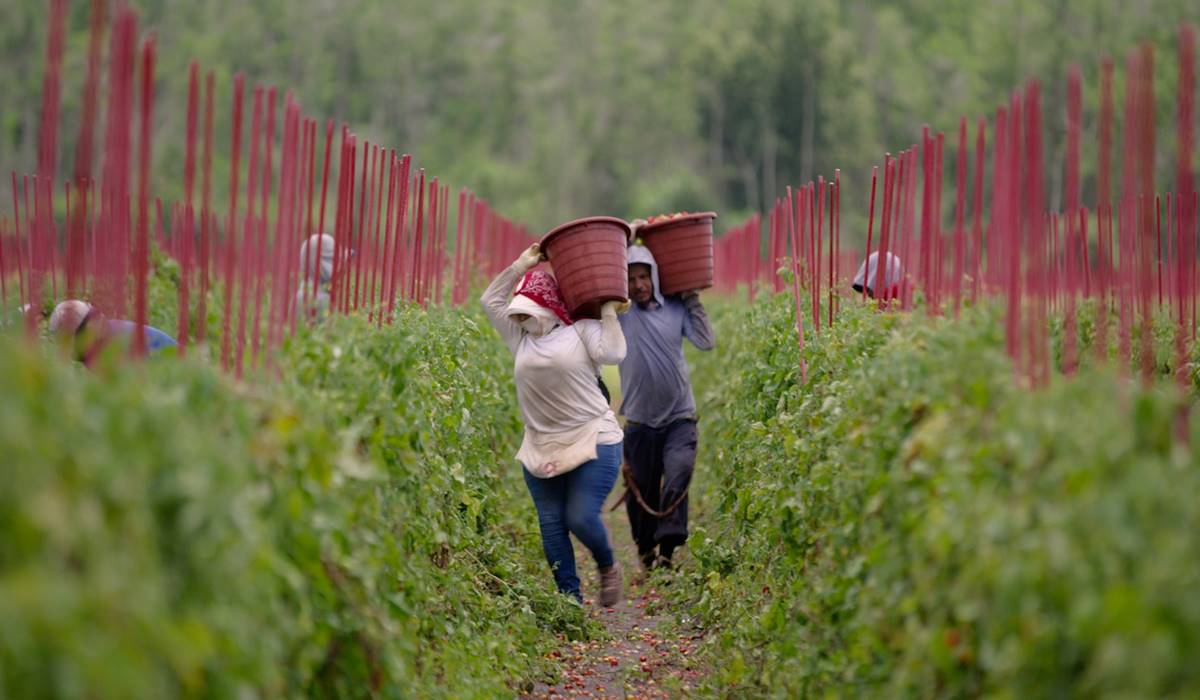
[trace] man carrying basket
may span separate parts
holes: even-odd
[[[684,337],[700,350],[707,351],[714,347],[713,331],[696,291],[665,297],[660,290],[657,263],[648,248],[635,244],[628,249],[628,292],[633,307],[619,319],[626,339],[627,354],[619,365],[622,394],[621,414],[626,418],[624,450],[627,487],[626,506],[632,532],[643,568],[670,567],[674,550],[685,543],[688,534],[687,495],[694,467],[697,445],[697,410],[682,347]],[[632,222],[635,229],[645,222]]]

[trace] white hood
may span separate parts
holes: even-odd
[[[314,265],[319,262],[319,283],[324,284],[330,282],[332,276],[335,247],[335,241],[332,235],[326,234],[313,234],[301,245],[300,254],[300,260],[301,268],[304,272],[304,279],[311,281],[314,271]]]
[[[61,302],[54,309],[49,320],[49,329],[52,333],[60,335],[70,335],[76,333],[91,308],[89,304],[80,300],[71,299]]]
[[[657,263],[650,251],[646,247],[639,245],[632,245],[627,250],[627,265],[640,264],[645,264],[650,267],[654,298],[660,306],[665,306],[665,300],[661,292],[659,280],[659,276]]]
[[[510,318],[515,314],[524,314],[530,316],[530,320],[519,324],[526,332],[538,337],[545,335],[562,323],[558,317],[553,311],[538,304],[528,297],[519,294],[514,296],[507,309],[506,314]]]
[[[853,290],[861,292],[865,281],[868,292],[874,297],[877,287],[877,273],[878,251],[870,254],[867,262],[861,264],[853,281]],[[902,276],[902,268],[900,259],[888,251],[886,268],[884,276],[884,289],[891,289],[900,283]]]

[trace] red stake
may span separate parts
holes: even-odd
[[[388,290],[388,322],[391,322],[398,293],[402,292],[403,255],[409,209],[411,156],[406,154],[401,157],[398,178],[399,191],[397,195],[397,204],[398,208],[391,264],[392,270],[391,286]]]
[[[196,62],[192,61],[189,67],[189,76],[186,115],[184,181],[185,206],[190,210],[194,204],[193,198],[196,162],[196,146],[199,93],[199,68]],[[173,225],[172,232],[177,230]]]
[[[864,262],[867,266],[866,270],[869,274],[869,257],[872,245],[873,225],[873,220],[875,207],[876,187],[878,171],[878,166],[872,166],[871,187],[866,244],[864,256]],[[867,298],[867,290],[869,279],[864,277],[861,300],[865,303]],[[879,268],[877,266],[877,277]]]
[[[750,260],[749,264],[748,297],[750,304],[755,301],[757,286],[760,276],[761,239],[760,226],[760,218],[757,214],[752,216],[747,233],[747,243],[749,247]]]
[[[292,138],[300,140],[296,154],[298,166],[290,211],[293,227],[277,231],[275,244],[279,252],[276,265],[278,273],[284,275],[280,286],[282,293],[282,313],[279,319],[278,335],[271,347],[278,347],[286,333],[295,333],[297,323],[296,314],[298,307],[297,297],[302,298],[303,292],[299,289],[305,285],[305,272],[293,251],[298,251],[312,234],[313,214],[312,210],[315,160],[315,122],[304,116],[288,91],[288,102],[285,106],[285,132],[287,113],[294,109],[297,135]],[[292,262],[287,259],[289,255],[293,256]]]
[[[57,279],[58,275],[57,244],[59,238],[57,228],[57,224],[54,217],[53,198],[53,192],[54,184],[52,179],[46,177],[45,184],[46,211],[45,224],[45,244],[48,251],[48,260],[53,299],[58,299]]]
[[[1077,213],[1081,205],[1079,174],[1080,168],[1080,136],[1082,121],[1082,101],[1081,72],[1079,67],[1074,65],[1069,69],[1067,87],[1067,139],[1065,189],[1066,235],[1068,240],[1072,240]]]
[[[1188,363],[1186,343],[1188,308],[1189,308],[1188,293],[1192,265],[1188,254],[1189,248],[1194,249],[1184,228],[1183,224],[1187,217],[1188,205],[1185,198],[1181,193],[1175,193],[1173,209],[1174,213],[1175,269],[1176,308],[1175,312],[1177,352],[1184,361]],[[1187,381],[1190,386],[1191,381],[1189,377]]]
[[[315,194],[317,123],[315,119],[307,119],[308,149],[307,153],[308,163],[307,171],[308,177],[306,194],[304,198],[304,213],[306,224],[303,241],[307,241],[314,233],[313,218],[313,207]],[[297,311],[296,305],[293,301],[290,319],[293,334],[295,332]],[[305,272],[297,266],[296,273],[296,279],[303,283]],[[323,222],[318,222],[321,227],[314,232],[323,235]],[[313,270],[319,282],[319,267]],[[320,237],[317,244],[320,248]]]
[[[799,256],[796,252],[800,250],[796,221],[803,221],[803,211],[798,212],[798,218],[793,208],[793,200],[789,193],[787,204],[787,213],[792,253],[793,293],[795,308],[795,319],[800,357],[799,365],[802,385],[807,383],[807,364],[804,356],[805,344],[801,298]]]
[[[96,121],[97,99],[101,65],[101,43],[106,13],[106,0],[92,0],[91,8],[87,68],[83,89],[82,107],[79,136],[76,147],[75,166],[74,174],[77,185],[81,186],[91,180],[93,155],[94,125]]]
[[[345,168],[348,172],[346,184],[347,190],[344,217],[344,233],[345,243],[341,243],[342,235],[335,243],[343,245],[348,252],[356,256],[352,259],[348,257],[344,260],[342,279],[338,281],[340,298],[340,309],[343,314],[348,313],[350,309],[350,284],[353,276],[354,264],[357,260],[356,242],[355,238],[354,195],[356,186],[355,179],[355,168],[357,164],[357,136],[351,135],[350,145],[347,154],[347,163]],[[364,141],[364,153],[369,149],[369,144]]]
[[[101,43],[106,12],[104,0],[92,0],[91,7],[86,76],[83,83],[82,110],[75,155],[74,178],[78,198],[83,206],[76,206],[76,215],[70,222],[68,253],[67,294],[72,297],[77,296],[87,287],[85,267],[87,226],[87,190],[90,186],[94,145],[94,126],[96,122],[97,96],[101,63]]]
[[[228,213],[225,239],[224,288],[221,348],[221,365],[227,372],[231,367],[230,349],[231,337],[230,331],[233,300],[234,274],[234,259],[237,237],[236,226],[239,165],[241,145],[241,133],[244,92],[244,77],[240,73],[235,75],[232,134],[231,140],[232,146],[230,176],[230,208]]]
[[[382,228],[383,167],[387,154],[386,148],[378,148],[375,152],[375,164],[373,168],[372,202],[368,205],[371,210],[368,220],[369,226],[367,233],[368,240],[366,244],[368,259],[364,262],[367,266],[363,274],[364,299],[362,304],[368,306],[368,319],[373,318],[374,309],[370,307],[375,294],[376,271],[380,256],[379,248],[380,244],[379,235]]]
[[[942,200],[944,149],[944,133],[938,132],[936,137],[934,155],[935,159],[934,172],[933,238],[932,239],[934,264],[932,284],[934,303],[933,308],[935,315],[941,315],[943,303],[944,281],[944,266],[943,262],[944,252],[944,240],[942,228]]]
[[[954,280],[953,285],[954,307],[954,314],[956,318],[960,315],[962,292],[962,282],[964,271],[964,218],[965,196],[965,176],[967,165],[967,122],[966,117],[960,117],[958,156],[956,172],[956,206],[954,262]]]
[[[828,195],[829,199],[829,238],[830,244],[828,290],[828,322],[829,328],[833,326],[835,311],[836,264],[838,252],[835,223],[836,217],[836,187],[840,171],[835,170],[835,180],[829,183]]]
[[[1073,229],[1072,225],[1067,225],[1066,253],[1064,262],[1066,271],[1066,291],[1064,319],[1064,332],[1062,370],[1067,375],[1074,374],[1077,367],[1077,328],[1076,305],[1076,289],[1074,283],[1074,275],[1075,259],[1073,239],[1068,232]],[[1059,215],[1055,214],[1055,227],[1058,227]]]
[[[334,255],[330,288],[330,313],[339,311],[342,298],[341,281],[345,274],[344,266],[342,260],[347,257],[349,247],[346,240],[348,234],[347,219],[347,211],[350,207],[348,193],[349,182],[353,179],[352,168],[353,161],[349,161],[351,146],[348,130],[343,124],[338,177],[338,189],[336,197],[336,211],[334,219]],[[317,278],[314,271],[314,283]]]
[[[436,278],[436,294],[435,303],[441,306],[443,299],[444,276],[447,259],[446,252],[449,199],[449,186],[443,186],[441,194],[441,202],[439,206],[440,220],[438,239],[438,264]]]
[[[1019,201],[1018,174],[1020,170],[1021,154],[1020,126],[1021,122],[1020,97],[1014,93],[1010,101],[1008,127],[1009,133],[1005,141],[1006,149],[1005,159],[1004,188],[1006,197],[1005,208],[1005,226],[1002,234],[1008,239],[1001,245],[1005,262],[1004,269],[1006,280],[1007,303],[1006,326],[1006,348],[1013,362],[1017,377],[1023,376],[1024,368],[1022,362],[1020,326],[1021,319],[1020,258],[1022,247]]]
[[[294,266],[290,244],[295,241],[294,231],[299,230],[303,233],[301,213],[298,207],[301,199],[307,142],[307,125],[302,123],[298,107],[290,91],[285,95],[283,132],[281,146],[279,191],[277,207],[276,226],[273,238],[274,262],[272,275],[271,300],[267,343],[269,364],[270,351],[280,343],[289,308],[291,281],[290,272]]]
[[[148,221],[149,215],[151,145],[151,125],[155,55],[155,41],[152,35],[143,44],[141,111],[139,142],[139,174],[137,242],[135,265],[136,275],[135,324],[132,352],[135,357],[142,357],[146,355],[147,282],[149,259]]]
[[[22,180],[22,194],[24,198],[25,222],[28,239],[26,249],[28,253],[27,266],[29,273],[29,301],[35,308],[40,310],[44,285],[42,278],[43,266],[40,261],[38,228],[40,228],[40,206],[38,206],[37,189],[38,178],[34,174],[34,200],[31,206],[29,191],[30,177],[25,175]],[[27,322],[26,327],[28,336],[32,339],[36,332],[36,314],[27,313],[25,317]]]
[[[375,232],[372,245],[372,255],[371,276],[368,288],[368,305],[369,319],[378,317],[381,313],[377,303],[379,292],[379,278],[381,263],[385,256],[384,242],[381,236],[382,232],[386,230],[383,226],[384,213],[383,190],[383,180],[382,163],[386,160],[389,184],[388,207],[392,196],[391,159],[386,149],[381,149],[377,166],[377,198],[375,218]],[[390,220],[390,208],[387,216]]]
[[[358,148],[357,137],[352,135],[347,157],[346,171],[348,171],[345,219],[344,226],[345,247],[349,254],[354,254],[353,258],[347,257],[344,263],[342,279],[339,283],[341,290],[341,310],[344,314],[349,313],[351,306],[351,284],[359,253],[355,233],[356,228],[355,207],[355,197],[356,187],[360,190],[364,189],[361,183],[356,185],[355,171],[358,161]],[[363,153],[369,153],[369,143],[364,142]]]
[[[269,297],[261,301],[266,307],[267,320],[261,365],[268,368],[273,367],[272,352],[282,340],[284,321],[288,312],[288,300],[292,297],[288,293],[290,269],[299,263],[290,261],[298,250],[298,241],[303,232],[303,219],[299,217],[300,184],[303,178],[306,135],[291,91],[286,91],[282,103],[278,188],[275,224],[273,232],[268,226],[266,240],[268,280],[264,280],[264,287]]]
[[[1184,294],[1192,307],[1192,340],[1196,338],[1196,239],[1195,235],[1197,220],[1196,189],[1192,164],[1195,139],[1196,39],[1194,27],[1182,25],[1179,30],[1177,106],[1176,170],[1178,219],[1176,225],[1182,245],[1177,246],[1176,253],[1180,260],[1179,267],[1180,285],[1180,303],[1184,302]],[[1186,348],[1181,337],[1177,337],[1178,362],[1181,369],[1187,360]],[[1186,386],[1189,382],[1185,372],[1180,371],[1177,379]],[[1186,318],[1180,316],[1180,336]]]
[[[1192,275],[1188,284],[1188,298],[1192,306],[1192,342],[1196,341],[1196,267],[1195,244],[1195,230],[1196,214],[1200,209],[1200,193],[1192,191],[1192,212],[1187,217],[1188,224],[1187,235],[1189,249],[1192,254],[1188,259],[1188,263],[1192,266]]]
[[[461,305],[464,301],[463,288],[464,265],[463,218],[466,199],[466,188],[461,188],[458,194],[458,202],[456,218],[455,258],[453,279],[451,304],[455,306]]]
[[[269,204],[272,176],[272,167],[276,106],[276,87],[270,86],[267,93],[266,130],[264,145],[264,157],[260,195],[259,214],[257,218],[257,233],[254,257],[254,282],[253,297],[254,313],[251,330],[251,365],[257,367],[261,348],[261,320],[263,303],[264,282],[267,272],[266,262],[268,254],[268,224]],[[282,191],[278,206],[283,204]]]
[[[18,195],[17,178],[15,170],[11,174],[15,237],[18,278],[18,299],[21,304],[30,303],[31,296],[28,292],[25,280],[27,276],[25,268],[20,221],[20,203]]]
[[[41,118],[38,149],[39,150],[38,175],[49,182],[52,189],[56,171],[61,90],[61,75],[64,44],[64,32],[66,9],[66,0],[50,0],[50,13],[46,49],[46,60],[43,81]]]
[[[381,325],[385,312],[385,305],[388,291],[391,286],[391,254],[393,231],[393,224],[396,202],[396,178],[398,167],[398,159],[393,149],[388,156],[388,192],[386,210],[386,221],[384,225],[384,237],[381,261],[382,271],[378,296],[375,306],[377,307],[376,322],[377,327]]]
[[[884,163],[884,194],[882,206],[879,246],[877,253],[877,262],[874,280],[875,293],[879,308],[883,309],[890,298],[890,287],[888,273],[889,269],[888,258],[890,239],[890,226],[892,215],[892,207],[896,185],[896,161],[887,152]],[[868,264],[868,274],[864,281],[864,286],[871,283]],[[868,248],[868,257],[870,252]]]
[[[1163,258],[1161,220],[1161,198],[1155,194],[1155,200],[1156,254],[1157,276],[1158,306],[1162,308],[1163,302]]]
[[[379,180],[379,167],[381,162],[380,149],[376,144],[371,150],[372,164],[368,164],[369,172],[369,192],[367,200],[367,209],[361,241],[361,260],[360,265],[361,285],[356,283],[356,308],[362,308],[369,297],[367,290],[370,280],[370,271],[374,263],[374,250],[372,234],[376,224],[376,202],[378,198],[377,191],[383,189]]]
[[[1112,58],[1107,57],[1102,60],[1101,73],[1101,109],[1099,135],[1100,142],[1098,192],[1097,203],[1098,207],[1111,203],[1111,151],[1114,108],[1112,86],[1114,66]]]
[[[1096,354],[1102,360],[1107,358],[1107,337],[1110,312],[1108,298],[1113,269],[1113,258],[1111,250],[1112,223],[1111,152],[1114,105],[1112,88],[1114,65],[1112,58],[1105,57],[1101,65],[1101,108],[1099,132],[1100,147],[1097,204],[1098,227],[1097,292],[1100,303],[1098,308]]]
[[[818,286],[820,277],[820,263],[816,253],[816,239],[820,236],[815,214],[816,205],[815,184],[810,181],[805,189],[805,205],[807,217],[807,232],[809,247],[808,268],[811,272],[810,277],[809,290],[813,316],[813,330],[814,336],[819,330],[819,323],[820,319],[819,308],[820,291]]]
[[[198,301],[196,338],[197,342],[205,342],[207,326],[207,300],[210,282],[210,256],[212,215],[210,214],[211,198],[212,145],[214,98],[214,76],[211,71],[206,75],[205,86],[205,114],[204,121],[201,211],[201,221],[199,261],[200,265],[200,297]]]
[[[196,163],[196,146],[199,94],[199,65],[194,61],[189,66],[188,95],[186,113],[184,180],[185,203],[182,214],[177,211],[173,213],[172,230],[172,237],[186,236],[180,249],[180,265],[181,277],[179,291],[179,306],[177,314],[177,339],[180,355],[185,354],[188,328],[188,285],[191,266],[192,226],[194,219],[194,186]],[[186,226],[180,226],[181,217],[186,220]]]
[[[297,206],[301,208],[298,214],[298,221],[304,221],[304,227],[300,232],[300,244],[303,245],[313,234],[313,207],[315,192],[315,174],[316,162],[315,158],[317,135],[315,120],[299,116],[301,127],[303,132],[301,176],[297,191]],[[287,281],[284,287],[286,296],[287,311],[284,316],[283,323],[294,335],[297,325],[297,313],[299,306],[295,297],[291,294],[291,290],[298,286],[304,286],[305,272],[297,262],[286,266]]]
[[[902,266],[900,283],[901,307],[904,311],[912,308],[913,277],[912,272],[912,248],[915,229],[916,190],[918,147],[914,143],[905,154],[906,170],[901,228],[902,244],[901,262]]]
[[[776,198],[774,206],[770,211],[768,215],[768,264],[770,267],[769,274],[772,281],[772,289],[777,291],[779,283],[778,275],[774,273],[777,268],[779,256],[778,245],[778,213],[780,209],[780,202]]]
[[[1046,230],[1044,226],[1046,208],[1044,202],[1043,169],[1043,132],[1040,99],[1040,84],[1033,80],[1027,87],[1025,105],[1026,133],[1026,164],[1029,175],[1027,179],[1026,212],[1029,219],[1028,233],[1031,237],[1028,249],[1034,255],[1027,279],[1029,289],[1033,293],[1034,311],[1028,316],[1029,330],[1026,336],[1030,344],[1029,353],[1031,374],[1035,386],[1044,386],[1049,382],[1048,338],[1048,266],[1045,241]]]
[[[185,355],[188,341],[189,309],[189,280],[191,273],[191,240],[192,234],[190,217],[183,219],[179,205],[173,208],[172,227],[172,235],[180,240],[179,252],[180,274],[180,280],[178,290],[177,333],[178,352],[180,356]],[[185,206],[185,212],[191,209]]]
[[[365,257],[363,243],[367,213],[366,204],[371,193],[368,178],[370,170],[371,152],[372,145],[368,142],[364,141],[362,166],[360,183],[359,204],[357,226],[355,230],[353,248],[355,252],[353,280],[353,290],[349,289],[351,280],[347,279],[347,286],[348,296],[346,310],[358,310],[358,294],[361,283],[362,268]]]
[[[243,373],[248,315],[251,269],[255,263],[256,221],[254,214],[256,205],[256,194],[260,176],[259,159],[263,112],[263,90],[261,86],[256,86],[253,93],[253,106],[247,178],[247,208],[241,243],[241,250],[238,260],[238,287],[239,285],[236,360],[235,365],[236,377],[241,378]]]
[[[420,267],[424,228],[425,196],[425,170],[421,168],[418,172],[418,184],[416,190],[417,209],[416,213],[415,240],[411,256],[413,268],[410,283],[408,299],[421,303],[419,296],[421,274]]]
[[[823,176],[818,176],[816,203],[816,225],[814,229],[814,237],[816,241],[816,256],[814,270],[814,291],[813,295],[815,315],[814,328],[815,333],[820,333],[820,307],[823,265],[822,233],[824,226],[824,207],[826,184]]]
[[[325,139],[324,160],[321,191],[321,197],[317,233],[322,234],[326,233],[325,224],[325,215],[331,156],[331,150],[334,127],[334,123],[332,119],[327,121]],[[308,309],[309,294],[311,290],[318,290],[320,283],[320,267],[319,262],[314,264],[312,273],[311,288],[305,284],[304,293],[304,308]],[[323,238],[318,238],[312,260],[316,261],[320,260]],[[341,180],[339,175],[339,197]],[[339,244],[335,242],[335,252]],[[306,270],[301,274],[307,274]]]
[[[909,213],[908,206],[909,194],[914,176],[913,162],[910,149],[901,152],[897,159],[898,178],[891,209],[893,213],[889,248],[899,263],[899,275],[889,292],[888,309],[894,309],[898,303],[903,309],[905,281],[905,264],[908,260],[906,247],[911,231],[906,228],[906,221]]]
[[[126,311],[127,265],[131,256],[130,233],[132,227],[129,220],[131,131],[134,122],[133,113],[137,43],[137,17],[131,9],[124,7],[119,10],[111,37],[109,91],[103,186],[105,190],[106,215],[104,219],[102,248],[105,256],[104,273],[107,279],[96,295],[97,303],[110,315],[124,318]]]
[[[426,232],[424,269],[421,275],[418,297],[422,306],[426,306],[430,303],[433,269],[433,257],[438,245],[438,225],[439,215],[438,210],[441,192],[437,178],[432,178],[428,198],[430,198],[430,219],[427,226]]]

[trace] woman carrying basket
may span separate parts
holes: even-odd
[[[544,551],[559,590],[582,601],[570,533],[591,551],[599,569],[601,606],[611,607],[622,598],[622,578],[606,527],[601,518],[602,507],[615,482],[621,460],[623,433],[597,382],[597,365],[616,365],[625,357],[626,345],[617,314],[629,305],[611,301],[602,306],[601,320],[571,319],[563,302],[556,279],[545,271],[528,272],[543,259],[538,243],[533,245],[494,279],[480,299],[487,315],[513,354],[518,402],[525,429],[517,460],[521,462],[526,483],[536,507]]]

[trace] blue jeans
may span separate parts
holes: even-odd
[[[597,445],[597,459],[586,462],[570,472],[547,479],[536,478],[523,469],[524,477],[537,511],[544,552],[559,590],[582,600],[572,544],[568,533],[572,533],[591,551],[600,569],[614,564],[613,551],[601,514],[605,500],[615,484],[622,454],[622,444]]]

